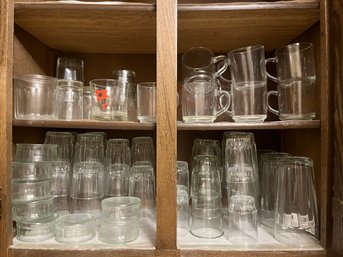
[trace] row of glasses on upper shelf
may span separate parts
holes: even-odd
[[[265,60],[264,46],[258,45],[244,47],[231,51],[226,55],[215,56],[210,49],[203,47],[194,47],[185,52],[182,57],[182,111],[183,121],[189,123],[211,123],[221,114],[226,113],[236,122],[263,122],[267,117],[267,109],[278,116],[280,120],[307,120],[315,118],[316,78],[314,56],[312,43],[306,42],[300,42],[281,47],[275,51],[275,57]],[[266,70],[266,65],[269,61],[276,64],[277,77],[270,75]],[[267,77],[278,84],[277,91],[267,91]],[[273,95],[278,96],[278,110],[274,109],[269,101],[269,97]],[[225,78],[223,74],[228,68],[231,79]]]
[[[155,156],[153,141],[152,137],[133,137],[131,148],[129,139],[119,138],[108,139],[105,132],[88,132],[83,134],[47,131],[44,144],[17,144],[15,160],[12,165],[12,186],[13,218],[17,223],[17,239],[24,241],[40,241],[48,239],[56,235],[56,240],[62,242],[78,242],[88,240],[95,236],[95,220],[99,221],[99,239],[104,242],[115,243],[131,241],[138,237],[138,217],[145,226],[154,226],[155,194]],[[111,196],[111,200],[102,200]]]
[[[135,72],[130,70],[113,70],[112,75],[113,79],[94,79],[89,82],[89,86],[85,86],[84,81],[84,61],[71,58],[57,58],[56,78],[47,76],[31,74],[20,75],[14,76],[14,116],[18,119],[33,119],[48,120],[52,119],[71,120],[91,119],[96,120],[139,120],[143,122],[155,122],[155,106],[156,82],[144,82],[136,84]]]
[[[234,244],[247,245],[261,243],[257,230],[263,230],[272,235],[275,239],[284,244],[301,247],[308,247],[318,244],[319,230],[316,195],[314,184],[314,178],[313,161],[306,157],[292,156],[287,153],[282,153],[270,150],[257,152],[253,133],[241,132],[227,132],[223,133],[222,150],[218,140],[196,139],[193,146],[191,165],[191,171],[189,175],[187,162],[177,161],[177,179],[178,231],[179,235],[185,235],[184,230],[199,238],[216,238],[223,235]],[[258,224],[262,224],[261,229]]]
[[[315,118],[316,78],[313,49],[313,44],[306,42],[300,42],[281,47],[275,51],[275,57],[265,60],[265,54],[263,45],[243,47],[229,52],[227,56],[215,56],[210,49],[203,47],[194,47],[185,52],[182,57],[182,83],[181,98],[182,118],[185,123],[213,123],[219,115],[226,113],[236,122],[263,122],[267,117],[267,110],[279,116],[279,120],[307,120]],[[29,74],[14,76],[14,114],[16,119],[51,119],[74,120],[84,119],[105,120],[138,120],[142,122],[156,122],[156,82],[145,82],[136,84],[135,72],[128,70],[114,70],[112,74],[113,79],[94,79],[89,82],[90,86],[84,86],[84,64],[82,60],[66,58],[58,58],[57,63],[56,78],[46,76]],[[268,62],[276,62],[277,78],[271,75],[265,70]],[[267,91],[267,77],[278,84],[277,91]],[[274,109],[269,102],[269,96],[277,95],[279,110]],[[225,78],[223,72],[230,70],[230,79]]]

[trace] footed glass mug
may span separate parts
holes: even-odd
[[[267,98],[266,100],[267,92],[267,78],[266,71],[264,46],[260,45],[256,45],[239,48],[228,53],[227,58],[231,76],[231,81],[221,77],[221,80],[231,84],[231,92],[230,92],[232,100],[231,109],[226,112],[229,114],[235,122],[263,122],[267,116]]]
[[[267,73],[267,76],[273,81],[278,83],[278,91],[269,91],[267,95],[268,103],[268,110],[278,116],[280,120],[307,120],[315,118],[316,90],[316,78],[314,56],[312,43],[306,42],[301,42],[288,45],[280,48],[275,51],[275,58],[268,58],[265,63],[272,62],[276,63],[277,78]],[[279,110],[272,108],[269,103],[269,96],[274,95],[278,96],[278,106]]]
[[[229,106],[230,102],[230,96],[228,92],[223,90],[219,91],[217,87],[216,79],[213,73],[201,71],[197,71],[189,75],[185,80],[183,84],[182,95],[182,115],[184,123],[213,123],[216,118],[227,110]],[[220,101],[226,103],[223,107],[217,108],[218,96]],[[226,97],[226,100],[221,99]]]

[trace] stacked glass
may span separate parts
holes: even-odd
[[[189,197],[190,199],[189,192],[189,178],[188,163],[183,161],[177,161],[177,173],[176,171],[177,179],[177,200],[176,198],[177,204],[177,232],[178,236],[180,236],[188,234],[189,228]]]
[[[116,244],[121,243],[126,243],[134,240],[138,238],[139,234],[139,219],[140,205],[141,201],[138,197],[121,196],[123,197],[114,197],[108,198],[103,200],[101,204],[102,208],[102,213],[100,221],[99,236],[99,240],[108,243],[112,243]]]
[[[225,156],[225,177],[228,203],[229,227],[229,234],[232,226],[236,227],[235,232],[236,236],[231,235],[227,238],[236,244],[251,244],[257,242],[257,210],[257,204],[259,201],[259,189],[258,170],[256,146],[254,140],[254,136],[252,133],[242,132],[224,132]],[[246,214],[248,210],[251,216],[246,226],[241,226],[241,222],[247,219]],[[239,199],[236,195],[242,196]],[[232,223],[235,219],[235,224]],[[251,229],[255,232],[250,232]],[[236,211],[241,210],[240,213]]]
[[[57,132],[47,131],[44,144],[55,144],[59,146],[58,150],[59,157],[59,161],[55,161],[54,168],[52,174],[51,187],[51,191],[54,198],[55,206],[55,211],[58,216],[70,213],[70,203],[69,199],[70,193],[70,185],[72,169],[72,164],[74,148],[74,137],[72,133],[68,132]]]
[[[88,213],[93,214],[98,217],[100,217],[101,209],[101,201],[104,196],[104,135],[97,133],[86,133],[77,135],[77,140],[76,140],[73,164],[73,173],[71,181],[71,188],[70,193],[72,200],[71,208],[73,213]]]
[[[221,186],[218,157],[211,155],[198,155],[194,156],[193,163],[191,190],[191,198],[192,204],[191,208],[190,231],[195,236],[203,238],[215,238],[219,237],[223,234],[222,223],[222,206],[221,202],[222,198],[221,190]]]
[[[51,194],[51,180],[56,161],[58,161],[58,146],[51,144],[17,144],[15,161],[12,165],[12,201],[13,205],[12,214],[13,218],[17,223],[17,239],[23,241],[29,242],[46,240],[54,236],[54,224],[55,220],[54,213],[54,200]]]

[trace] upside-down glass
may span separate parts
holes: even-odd
[[[188,163],[183,161],[177,161],[177,170],[176,174],[177,178],[177,232],[178,236],[181,236],[185,234],[188,234],[189,228],[189,214],[188,216],[189,208],[189,178]]]
[[[261,162],[260,177],[260,191],[261,195],[260,204],[261,208],[260,213],[260,219],[262,224],[272,229],[273,229],[274,225],[274,216],[275,202],[277,187],[277,174],[279,167],[279,162],[280,158],[289,156],[291,155],[287,153],[275,152],[270,153],[265,153],[260,155]]]
[[[184,80],[192,73],[196,71],[203,71],[208,72],[213,74],[217,77],[222,74],[226,70],[227,66],[226,57],[223,55],[217,56],[215,57],[213,52],[209,49],[205,47],[192,47],[185,52],[182,57],[182,80]],[[218,62],[222,62],[223,64],[220,69],[217,70],[216,65]]]
[[[131,165],[131,153],[128,139],[121,139],[117,138],[119,139],[112,139],[108,140],[107,144],[106,153],[106,164],[125,164],[129,166]]]
[[[131,159],[132,165],[138,164],[141,163],[145,163],[149,164],[153,167],[155,167],[155,152],[153,142],[153,138],[151,137],[134,137],[132,140],[131,155]]]
[[[78,81],[62,80],[58,80],[58,83],[56,91],[55,110],[57,119],[66,120],[79,120],[83,118],[83,83]]]
[[[51,191],[53,196],[67,196],[69,195],[71,176],[72,170],[71,163],[68,161],[55,161],[53,165],[53,169],[51,181]]]
[[[308,42],[301,42],[288,45],[280,48],[275,51],[275,58],[267,59],[267,62],[276,62],[277,78],[267,73],[269,79],[278,83],[278,90],[268,92],[268,98],[272,95],[278,96],[278,106],[279,110],[272,108],[268,102],[268,110],[273,113],[279,116],[279,120],[293,120],[295,119],[306,120],[315,118],[316,102],[316,77],[314,56],[313,49],[313,44]]]
[[[74,161],[73,165],[75,166],[79,163],[82,162],[97,162],[103,164],[104,160],[104,140],[102,135],[96,134],[84,133],[86,134],[78,134],[77,137],[77,141],[75,145]]]
[[[128,83],[129,88],[128,93],[129,100],[128,105],[128,119],[130,120],[134,120],[134,122],[137,118],[136,113],[136,107],[137,91],[135,75],[135,72],[131,70],[114,70],[113,69],[112,74],[113,79],[114,79]]]
[[[31,74],[24,75],[18,75],[14,76],[13,90],[14,104],[14,117],[17,119],[26,119],[30,120],[45,119],[43,120],[55,119],[56,117],[54,110],[55,93],[57,85],[57,79],[55,78],[41,75]]]
[[[182,91],[182,116],[183,122],[188,123],[213,123],[218,116],[222,114],[228,109],[230,102],[230,94],[226,91],[218,91],[217,86],[216,79],[213,73],[199,71],[190,74],[184,81]],[[217,106],[218,99],[222,98],[226,98],[226,105],[219,108]]]
[[[318,244],[319,230],[317,203],[314,181],[313,161],[310,158],[293,156],[280,159],[278,175],[278,183],[275,207],[274,232],[274,237],[280,242],[284,244],[299,247],[310,247]]]
[[[110,79],[94,79],[89,82],[90,84],[93,97],[92,98],[92,119],[101,120],[127,120],[128,116],[128,87],[127,83],[118,80]]]
[[[228,211],[229,217],[228,238],[232,243],[240,245],[248,245],[257,243],[258,233],[258,216],[254,198],[250,196],[242,195],[235,195],[231,197]]]
[[[72,160],[74,149],[74,137],[72,133],[68,132],[67,132],[47,131],[49,132],[46,132],[44,144],[55,144],[59,146],[59,156],[61,160],[72,162]]]
[[[145,82],[143,83],[138,83],[137,86],[137,119],[141,122],[156,122],[156,82]]]
[[[81,60],[73,58],[63,57],[59,57],[57,60],[56,73],[56,77],[59,79],[69,80],[78,81],[84,83],[84,64],[83,60]]]
[[[231,100],[232,104],[231,107],[227,112],[235,122],[263,122],[267,116],[267,80],[264,47],[259,45],[240,48],[232,51],[228,53],[228,60],[231,76]]]

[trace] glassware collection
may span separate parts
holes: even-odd
[[[213,52],[209,49],[204,47],[194,47],[185,52],[182,57],[182,90],[181,94],[182,112],[182,120],[186,123],[213,123],[219,115],[225,114],[229,116],[236,122],[264,122],[267,117],[267,110],[278,116],[280,120],[307,120],[315,118],[316,76],[314,63],[313,44],[306,42],[291,44],[280,48],[275,51],[275,57],[265,60],[264,46],[258,45],[244,47],[230,51],[227,55],[214,56]],[[84,64],[82,60],[67,58],[57,58],[56,78],[40,75],[30,74],[14,76],[14,115],[16,119],[48,119],[71,120],[89,119],[94,120],[138,120],[142,122],[156,122],[156,82],[144,82],[136,84],[135,72],[130,70],[113,70],[111,79],[94,79],[89,82],[89,87],[84,85]],[[277,78],[267,73],[266,64],[271,62],[276,64]],[[277,91],[267,91],[267,77],[278,84]],[[269,98],[274,95],[278,97],[278,111],[269,102]],[[225,78],[223,74],[228,69],[231,78]]]
[[[314,184],[314,178],[313,161],[307,157],[293,156],[287,153],[272,151],[257,152],[253,133],[247,132],[228,131],[223,133],[222,150],[219,141],[206,139],[195,139],[192,150],[191,173],[189,177],[187,162],[177,161],[177,225],[179,235],[185,235],[189,232],[196,237],[205,238],[216,238],[223,235],[232,243],[238,245],[250,245],[258,243],[258,227],[270,232],[277,241],[283,244],[299,247],[310,247],[318,244],[319,232],[316,194]]]
[[[150,225],[154,225],[155,209],[155,152],[152,137],[133,137],[131,148],[129,139],[116,138],[107,140],[107,135],[103,132],[89,132],[82,134],[67,132],[56,132],[48,131],[46,135],[44,144],[17,144],[15,160],[12,165],[12,188],[13,218],[16,222],[18,240],[29,242],[46,240],[55,236],[56,241],[64,243],[80,243],[94,238],[97,232],[100,241],[116,244],[129,242],[138,239],[140,222]]]

